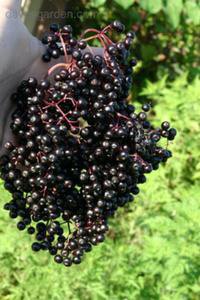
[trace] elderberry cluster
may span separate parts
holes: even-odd
[[[113,31],[121,33],[126,29],[119,21],[114,22],[100,31],[93,29],[87,30],[78,41],[72,35],[72,28],[68,25],[60,28],[56,25],[51,25],[49,34],[45,35],[42,42],[47,45],[43,60],[48,62],[53,58],[64,56],[64,63],[55,63],[44,80],[38,82],[36,78],[29,78],[22,82],[11,98],[17,107],[12,116],[11,128],[17,143],[6,142],[7,155],[2,156],[0,162],[1,176],[5,183],[5,187],[12,195],[12,200],[4,206],[9,212],[11,218],[20,218],[17,224],[18,230],[26,230],[30,235],[34,235],[35,241],[32,245],[33,251],[45,250],[54,256],[55,262],[69,266],[80,263],[85,252],[91,251],[93,246],[103,242],[108,228],[108,218],[113,215],[117,209],[134,200],[134,196],[139,193],[138,185],[146,182],[146,175],[159,167],[160,163],[165,162],[171,155],[170,151],[159,146],[158,142],[163,137],[169,140],[173,140],[177,131],[166,121],[162,123],[161,127],[155,129],[147,119],[147,113],[150,109],[150,105],[146,104],[142,106],[142,111],[137,113],[134,106],[130,104],[127,100],[132,83],[132,75],[136,60],[130,58],[130,48],[135,36],[133,32],[128,32],[121,41],[115,43],[109,38],[108,33]],[[95,54],[93,48],[89,47],[87,42],[94,38],[101,42],[103,50],[102,56]],[[84,37],[91,32],[92,36]]]

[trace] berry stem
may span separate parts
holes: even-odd
[[[66,65],[68,62],[68,58],[66,50],[66,46],[61,33],[59,33],[59,37],[61,41],[61,45],[62,44],[65,57]]]
[[[105,33],[113,29],[112,28],[110,25],[106,26],[102,31],[102,33]]]
[[[48,70],[48,76],[50,76],[56,69],[60,68],[64,68],[69,69],[70,68],[72,64],[70,63],[59,63],[55,65]]]
[[[84,37],[87,33],[91,33],[90,32],[99,34],[100,32],[101,31],[94,29],[90,28],[86,30],[82,33],[81,38]]]
[[[105,34],[101,34],[101,35],[105,40],[106,38],[107,43],[109,44],[113,44],[113,41]]]
[[[126,116],[122,114],[118,113],[117,114],[118,118],[120,118],[124,119],[128,121],[131,121],[129,120],[131,119]]]

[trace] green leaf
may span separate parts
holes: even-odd
[[[141,50],[142,58],[145,62],[152,61],[154,57],[156,54],[156,50],[155,46],[148,44],[150,45],[146,44],[144,44],[141,46]]]
[[[104,4],[105,4],[106,0],[92,0],[91,3],[92,6],[98,7]]]
[[[185,3],[185,12],[186,14],[189,18],[193,24],[198,25],[200,24],[200,4],[197,4],[195,1],[189,0]]]
[[[162,8],[162,0],[141,0],[139,3],[142,8],[150,13],[155,14],[153,13],[158,13]]]
[[[115,2],[125,9],[128,9],[134,2],[134,0],[114,0]]]
[[[169,22],[175,30],[177,28],[180,22],[181,13],[183,8],[183,1],[181,0],[175,0],[177,1],[172,0],[168,0],[166,5],[165,8],[165,13],[167,17]]]

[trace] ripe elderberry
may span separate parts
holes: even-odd
[[[112,42],[108,35],[110,31],[124,32],[125,28],[119,21],[115,21],[102,30],[87,30],[78,41],[73,36],[72,26],[68,25],[61,28],[55,24],[50,26],[50,33],[45,35],[42,41],[46,46],[46,53],[42,56],[43,61],[48,62],[53,58],[64,56],[64,63],[55,64],[48,72],[47,76],[39,82],[33,77],[23,81],[11,97],[18,107],[12,116],[11,128],[17,144],[7,142],[5,146],[8,153],[0,158],[0,171],[5,187],[12,195],[12,200],[4,206],[12,219],[19,218],[17,225],[19,230],[25,230],[36,239],[31,246],[33,251],[47,251],[53,256],[56,263],[69,267],[73,264],[80,264],[83,258],[84,253],[90,252],[94,246],[104,241],[105,235],[108,230],[108,218],[114,215],[117,209],[132,201],[139,192],[138,185],[146,182],[146,174],[158,169],[160,163],[165,162],[172,156],[171,152],[157,144],[162,137],[172,141],[175,137],[177,131],[166,121],[162,123],[160,128],[154,128],[148,120],[147,112],[151,109],[150,104],[143,104],[141,112],[136,112],[134,106],[128,103],[127,99],[132,83],[132,73],[137,61],[130,57],[129,49],[135,37],[134,32],[129,32],[121,41],[116,43]],[[101,42],[104,52],[102,56],[95,55],[86,43],[92,39],[97,39]],[[85,37],[90,31],[93,36]]]

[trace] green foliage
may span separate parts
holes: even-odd
[[[200,5],[199,1],[198,3],[192,0],[188,0],[187,2],[186,0],[185,6],[185,10],[184,10],[186,15],[187,15],[191,23],[192,22],[194,23],[192,24],[199,25],[200,23]]]
[[[162,0],[154,0],[156,1],[148,0],[141,0],[140,3],[141,8],[152,14],[157,13],[163,8],[163,5]]]
[[[171,0],[142,0],[138,1],[130,0],[126,0],[122,1],[117,0],[110,1],[116,3],[125,10],[135,4],[134,8],[140,8],[151,14],[156,14],[163,10],[166,18],[173,27],[173,28],[177,28],[181,21],[181,15],[183,15],[183,18],[188,19],[192,23],[196,25],[200,25],[200,4],[198,0],[175,0],[177,1]],[[97,7],[106,4],[107,0],[91,0],[89,5]]]
[[[78,8],[84,12],[79,21],[70,19],[77,35],[85,28],[101,28],[106,25],[111,21],[115,19],[119,19],[125,24],[127,29],[136,31],[137,39],[132,52],[135,57],[139,60],[139,67],[135,75],[135,86],[138,88],[133,90],[137,95],[144,86],[144,80],[149,77],[153,82],[163,77],[163,74],[168,73],[168,80],[174,80],[176,76],[188,70],[189,80],[192,80],[196,75],[200,73],[198,66],[200,63],[200,37],[199,33],[200,25],[200,2],[195,0],[142,0],[138,1],[132,0],[88,0],[85,5],[85,0],[77,1]],[[68,0],[68,7],[74,7],[74,0]]]
[[[125,1],[118,0],[114,0],[114,2],[115,2],[119,5],[125,9],[129,8],[132,4],[133,4],[134,0],[123,0]]]
[[[166,76],[156,83],[147,82],[140,97],[153,103],[155,124],[160,124],[161,120],[166,119],[170,120],[172,125],[178,129],[177,139],[169,145],[174,154],[173,158],[156,172],[148,176],[147,184],[141,186],[141,192],[132,205],[120,210],[112,221],[108,239],[100,246],[96,247],[92,253],[88,254],[82,265],[73,267],[69,269],[55,265],[46,253],[33,254],[30,249],[31,237],[16,230],[15,221],[9,219],[7,213],[0,208],[0,300],[20,300],[24,299],[57,300],[63,299],[82,300],[172,300],[200,300],[200,255],[199,250],[200,242],[200,190],[199,186],[200,180],[200,154],[199,150],[200,130],[200,79],[196,78],[192,83],[187,83],[187,74],[184,74],[169,84]],[[0,202],[1,208],[9,197],[1,184],[0,189]]]
[[[93,0],[92,3],[93,6],[98,7],[104,4],[105,4],[106,0]]]
[[[172,0],[168,0],[165,7],[164,8],[166,14],[170,23],[173,27],[173,28],[177,28],[180,22],[181,14],[183,7],[183,1],[181,0],[175,0],[177,1]]]
[[[191,84],[188,84],[187,79],[187,74],[184,74],[171,83],[167,83],[167,76],[155,83],[148,82],[146,87],[140,95],[156,104],[154,110],[157,116],[161,116],[165,119],[171,119],[178,130],[179,134],[175,146],[177,156],[174,161],[174,170],[170,170],[170,177],[172,181],[180,177],[180,184],[185,184],[187,188],[189,184],[200,183],[200,163],[199,165],[200,157],[199,145],[200,137],[200,111],[199,107],[200,99],[200,78],[197,77]]]

